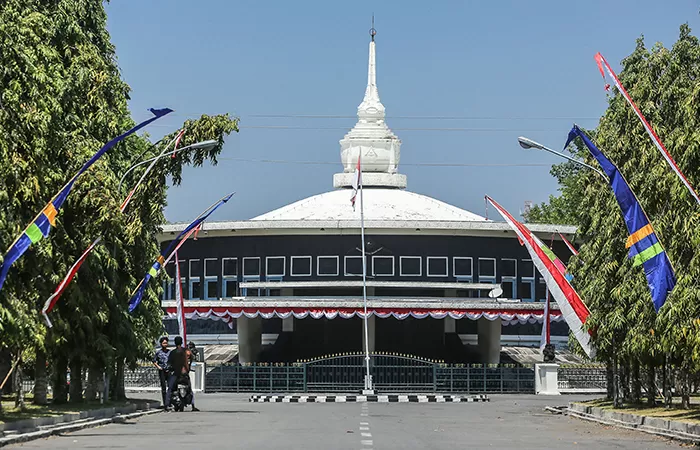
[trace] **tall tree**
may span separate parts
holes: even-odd
[[[95,375],[134,363],[149,352],[162,327],[156,290],[151,290],[143,308],[133,317],[126,310],[129,294],[157,252],[156,234],[163,223],[168,178],[179,184],[183,165],[201,165],[206,159],[215,163],[225,135],[237,130],[237,119],[223,115],[187,121],[183,145],[206,139],[218,139],[218,146],[207,151],[191,151],[160,163],[137,194],[125,215],[118,210],[125,192],[117,192],[119,178],[136,159],[159,154],[165,141],[153,146],[145,137],[133,136],[118,144],[80,179],[58,217],[55,232],[28,251],[13,267],[0,294],[0,348],[7,348],[16,356],[34,347],[45,351],[53,370],[55,400],[62,400],[66,369],[70,365],[74,389],[70,399],[81,401],[79,381],[85,368]],[[5,0],[0,6],[0,204],[0,251],[4,251],[48,200],[103,143],[134,125],[127,107],[130,87],[121,79],[106,25],[106,14],[101,0]],[[54,328],[46,332],[36,313],[77,257],[98,236],[104,236],[103,245],[92,254],[54,312]]]

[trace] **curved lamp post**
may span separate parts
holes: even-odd
[[[157,156],[137,163],[130,167],[122,176],[119,182],[118,188],[118,192],[121,192],[121,187],[124,180],[128,174],[138,167],[149,163],[153,163],[148,168],[134,188],[133,191],[139,186],[145,177],[150,171],[155,164],[155,162],[161,158],[178,153],[182,151],[196,149],[208,149],[212,148],[218,144],[218,140],[206,140],[208,141],[203,141],[184,147],[167,152],[164,152]]]
[[[585,167],[594,171],[603,177],[607,183],[608,178],[603,172],[596,168],[582,161],[573,158],[563,153],[556,151],[545,146],[537,142],[522,136],[518,138],[519,145],[524,149],[536,149],[543,150],[556,155],[574,163],[581,166]]]

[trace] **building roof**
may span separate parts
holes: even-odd
[[[390,221],[463,222],[486,221],[484,217],[448,204],[430,197],[398,189],[372,188],[365,188],[363,192],[364,200],[364,217],[366,221]],[[251,219],[253,221],[358,221],[360,217],[360,209],[359,197],[355,212],[350,204],[351,190],[341,189],[309,197]]]

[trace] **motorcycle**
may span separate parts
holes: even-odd
[[[179,412],[183,411],[186,406],[192,404],[192,399],[193,397],[190,385],[188,374],[183,374],[178,377],[171,401],[173,406],[174,410]]]

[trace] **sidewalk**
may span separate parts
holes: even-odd
[[[573,417],[606,425],[641,431],[655,435],[669,438],[692,444],[700,444],[700,420],[682,420],[672,419],[610,409],[584,403],[571,402],[568,407],[567,414]]]
[[[136,401],[125,406],[101,408],[50,416],[32,418],[0,423],[0,447],[7,445],[43,438],[58,434],[70,432],[117,422],[122,422],[149,414],[161,412],[160,402],[156,401]]]

